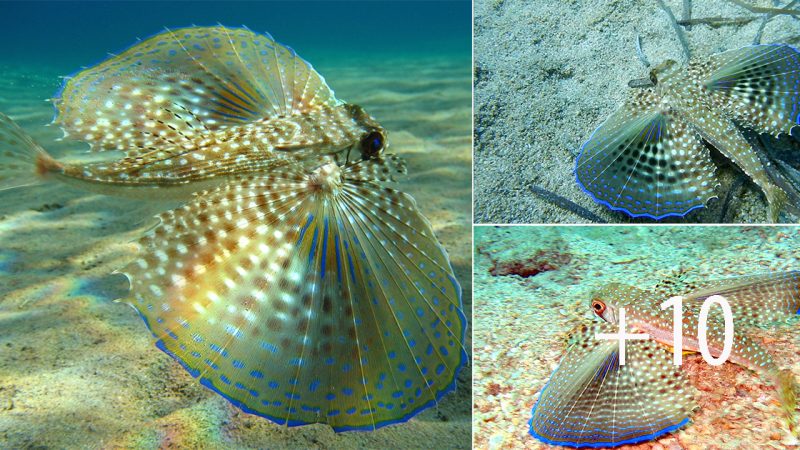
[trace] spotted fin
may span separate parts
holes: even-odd
[[[791,371],[779,368],[760,341],[748,335],[748,329],[752,327],[768,327],[787,323],[786,319],[800,312],[800,272],[795,271],[740,277],[702,283],[697,288],[684,296],[685,317],[693,323],[699,315],[703,300],[713,295],[720,295],[726,298],[731,309],[734,326],[734,338],[730,356],[730,360],[766,375],[768,379],[774,383],[781,406],[783,415],[789,428],[796,432],[797,419],[795,415],[797,384]],[[710,308],[707,325],[707,336],[710,348],[723,348],[725,336],[724,316],[720,308]]]
[[[68,79],[60,95],[55,101],[59,114],[56,120],[70,137],[91,143],[93,149],[123,149],[171,146],[189,146],[194,138],[207,132],[249,123],[265,118],[285,117],[308,112],[322,106],[339,104],[333,93],[320,75],[291,49],[275,42],[269,35],[258,34],[246,29],[217,26],[167,30],[94,67],[85,70]]]
[[[594,322],[592,326],[583,326],[567,353],[543,390],[534,408],[530,426],[530,434],[548,444],[576,447],[608,447],[647,441],[676,430],[687,424],[694,406],[692,389],[682,374],[673,367],[671,353],[653,341],[626,341],[626,364],[620,367],[618,355],[619,347],[617,341],[595,339],[595,334],[617,332],[615,325]]]
[[[765,326],[781,322],[794,315],[800,313],[800,272],[794,271],[732,278],[708,282],[697,285],[696,289],[684,295],[686,302],[695,301],[699,304],[707,298],[713,295],[721,295],[729,301],[735,325]]]
[[[792,128],[800,123],[800,53],[793,47],[783,44],[771,44],[746,47],[712,56],[708,64],[702,67],[707,76],[704,87],[715,105],[741,122],[760,132],[767,132],[777,136],[781,133],[789,133]]]
[[[370,181],[395,182],[398,175],[402,175],[407,173],[406,163],[404,159],[397,155],[393,154],[384,154],[376,159],[370,160],[362,160],[348,166],[347,171],[348,173],[347,178],[352,181]]]
[[[717,183],[709,153],[686,122],[669,111],[661,108],[659,95],[649,90],[637,92],[634,97],[606,120],[583,146],[576,163],[576,176],[580,186],[597,201],[615,210],[624,212],[633,217],[648,217],[658,220],[668,216],[682,216],[694,209],[704,206],[709,199],[714,197],[714,188]]]
[[[383,165],[382,159],[347,167],[342,173],[332,162],[309,174],[294,168],[278,168],[265,175],[238,180],[214,190],[200,193],[188,205],[161,215],[161,223],[140,242],[142,257],[123,270],[132,282],[133,303],[157,339],[157,346],[178,360],[194,377],[245,411],[288,425],[328,422],[336,431],[369,430],[405,420],[435,403],[455,386],[455,377],[467,358],[463,345],[466,321],[461,305],[460,290],[446,254],[410,196],[363,178],[363,173],[383,171],[368,164]]]

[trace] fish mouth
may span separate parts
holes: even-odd
[[[603,317],[604,320],[609,323],[615,324],[619,323],[618,322],[617,312],[615,308],[609,305],[608,305],[606,313]]]
[[[342,170],[336,162],[329,162],[319,167],[313,171],[309,178],[309,184],[323,192],[329,193],[333,193],[340,189],[343,183]]]

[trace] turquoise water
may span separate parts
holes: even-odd
[[[220,24],[231,27],[244,26],[259,32],[267,31],[278,41],[288,45],[312,62],[334,54],[371,55],[370,66],[377,68],[383,65],[387,56],[427,54],[433,56],[468,55],[471,51],[471,4],[465,1],[358,1],[352,2],[318,1],[278,2],[261,1],[189,2],[25,2],[0,2],[0,38],[3,43],[0,62],[51,65],[69,74],[82,66],[90,66],[106,57],[107,53],[118,53],[132,45],[136,38],[144,39],[160,32],[166,27],[207,26]]]
[[[470,445],[471,379],[468,368],[461,371],[455,392],[407,423],[368,433],[334,434],[329,427],[318,425],[289,429],[238,411],[217,395],[197,384],[178,364],[153,346],[149,333],[134,310],[113,300],[127,294],[127,280],[113,273],[133,257],[131,245],[153,222],[153,215],[176,206],[168,203],[117,199],[49,183],[0,193],[0,350],[0,447],[134,447],[179,446],[305,448],[324,446],[398,448],[423,441],[440,443],[439,448],[462,448]],[[54,110],[47,100],[58,91],[62,77],[94,63],[166,28],[219,23],[270,32],[277,41],[292,47],[321,73],[340,99],[361,105],[387,129],[392,151],[408,159],[409,173],[397,186],[414,197],[447,251],[464,292],[464,310],[471,311],[470,256],[471,85],[470,8],[469,2],[263,2],[93,3],[0,3],[0,34],[5,42],[0,53],[0,111],[9,115],[57,158],[79,158],[88,147],[80,142],[58,140],[63,133],[50,123]]]

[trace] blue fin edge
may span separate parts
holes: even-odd
[[[660,436],[667,434],[681,428],[691,421],[687,416],[684,420],[677,424],[663,429],[653,433],[618,442],[604,442],[578,443],[570,441],[558,441],[547,438],[536,433],[533,428],[532,423],[536,410],[539,405],[538,399],[531,412],[531,418],[528,422],[530,435],[543,442],[548,444],[578,448],[590,448],[613,447],[629,444],[644,442],[653,440]],[[550,381],[549,379],[540,392],[544,393]],[[553,373],[557,371],[561,364],[559,362],[559,366],[555,369]]]
[[[456,389],[456,382],[460,371],[466,364],[469,358],[462,344],[460,351],[461,359],[459,365],[455,370],[452,382],[437,393],[435,399],[416,407],[400,418],[379,422],[373,425],[355,426],[330,426],[335,432],[356,431],[372,431],[390,425],[406,422],[421,412],[437,404],[441,398]],[[200,384],[213,391],[244,412],[265,418],[280,425],[291,427],[307,425],[318,423],[324,424],[326,422],[306,422],[276,417],[251,409],[238,400],[234,399],[223,393],[216,387],[210,379],[201,376],[199,380]],[[151,334],[157,339],[155,346],[175,360],[195,379],[201,375],[199,370],[189,367],[185,362],[166,347],[162,339],[158,338],[153,331],[147,318],[135,307],[137,312],[144,322]],[[458,295],[458,315],[462,319],[461,342],[466,341],[467,319],[463,311],[462,289],[456,279],[452,276],[448,276]]]
[[[616,442],[600,442],[578,443],[570,441],[560,441],[552,440],[537,434],[531,426],[529,429],[529,434],[543,442],[548,444],[578,448],[601,448],[614,447],[631,444],[646,442],[654,440],[659,437],[677,430],[684,426],[690,422],[690,418],[686,417],[684,420],[677,424],[647,435],[638,436],[634,438]]]
[[[578,164],[584,153],[584,148],[592,139],[599,129],[603,127],[606,121],[600,124],[581,147],[580,153],[576,159],[573,172],[575,177],[576,182],[583,192],[589,195],[595,202],[605,206],[614,211],[622,212],[633,218],[649,218],[657,221],[669,217],[683,217],[694,210],[705,207],[705,204],[693,206],[682,213],[675,213],[673,212],[661,215],[653,215],[645,213],[640,214],[636,214],[624,208],[612,206],[609,202],[598,198],[594,193],[587,189],[578,176]],[[715,196],[705,200],[707,201],[717,197]]]

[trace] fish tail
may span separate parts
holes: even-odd
[[[799,431],[797,427],[797,417],[795,411],[797,404],[797,399],[796,395],[798,390],[798,385],[792,372],[787,369],[783,369],[776,372],[776,388],[781,405],[787,424],[793,435],[797,436]]]
[[[62,165],[51,156],[28,134],[6,115],[0,113],[0,191],[39,183],[41,179],[49,173],[60,169]]]
[[[787,201],[788,197],[785,191],[778,187],[773,185],[766,189],[765,190],[765,194],[768,204],[768,221],[773,222],[778,222],[780,213],[783,209]]]

